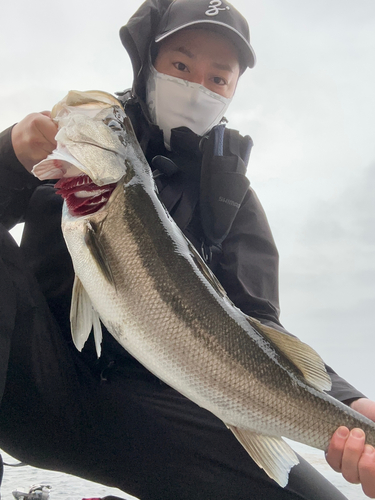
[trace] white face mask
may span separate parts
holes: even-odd
[[[226,98],[209,90],[200,84],[194,83],[158,72],[151,63],[150,72],[146,89],[146,101],[151,119],[164,133],[164,141],[168,150],[170,146],[171,129],[184,126],[190,129],[199,136],[203,136],[221,121],[232,99],[233,98]]]

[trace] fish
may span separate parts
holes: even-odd
[[[311,347],[293,336],[266,325],[245,314],[232,303],[221,285],[194,247],[183,234],[160,201],[151,171],[138,142],[130,120],[119,101],[111,95],[100,91],[71,91],[52,110],[51,117],[58,125],[57,148],[48,158],[34,167],[33,174],[42,179],[58,179],[56,187],[63,199],[62,230],[75,270],[71,309],[71,330],[74,343],[80,351],[93,330],[98,357],[101,349],[101,322],[126,350],[161,380],[223,421],[257,464],[282,487],[287,486],[290,469],[300,461],[284,437],[325,451],[334,432],[341,425],[365,430],[367,444],[375,445],[375,426],[373,422],[327,394],[332,385],[323,360]]]

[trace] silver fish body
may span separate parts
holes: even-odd
[[[105,173],[93,173],[91,178],[103,177],[116,179],[117,185],[104,206],[90,215],[74,216],[64,204],[62,229],[73,262],[76,275],[72,301],[72,334],[77,347],[81,349],[93,326],[96,334],[98,351],[100,342],[100,320],[123,347],[159,378],[202,407],[210,411],[227,425],[256,462],[283,487],[287,484],[289,470],[299,459],[283,440],[282,436],[325,450],[334,431],[342,424],[350,428],[359,427],[365,431],[368,443],[375,446],[375,424],[326,394],[330,381],[321,359],[311,348],[297,339],[266,326],[247,316],[233,305],[218,282],[160,203],[149,167],[138,144],[128,119],[121,110],[122,128],[120,142],[120,174],[109,176]],[[79,130],[73,142],[79,144],[81,137]],[[91,165],[85,164],[87,173]]]

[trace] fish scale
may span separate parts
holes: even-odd
[[[375,445],[375,424],[325,393],[330,387],[330,379],[319,356],[308,346],[297,339],[264,325],[244,314],[232,304],[215,278],[192,246],[180,231],[158,199],[151,172],[137,141],[128,118],[114,97],[98,92],[71,92],[51,113],[59,126],[57,152],[34,168],[34,173],[43,177],[50,167],[48,162],[61,160],[65,150],[69,153],[63,165],[61,177],[69,176],[69,161],[73,174],[84,172],[98,185],[118,183],[107,203],[95,213],[83,216],[73,215],[64,201],[62,229],[76,274],[72,300],[71,322],[73,339],[77,347],[81,350],[93,326],[97,349],[100,355],[100,319],[117,341],[155,375],[185,396],[214,414],[226,424],[260,467],[283,487],[287,484],[290,468],[298,462],[296,455],[283,440],[282,436],[325,450],[334,431],[341,425],[363,428],[368,443]],[[113,134],[101,143],[103,124],[112,124],[115,119],[117,126],[104,128],[106,134]],[[79,151],[79,159],[71,159],[74,151]],[[86,144],[88,130],[94,139]],[[111,144],[111,151],[106,151],[105,144]],[[99,133],[93,133],[97,124]]]

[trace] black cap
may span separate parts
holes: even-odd
[[[155,42],[159,42],[176,32],[183,29],[193,27],[200,27],[209,29],[220,33],[232,41],[239,51],[241,60],[240,62],[251,68],[255,65],[255,54],[250,44],[250,36],[248,24],[246,20],[232,5],[225,1],[221,0],[174,0],[164,14],[158,27]]]

